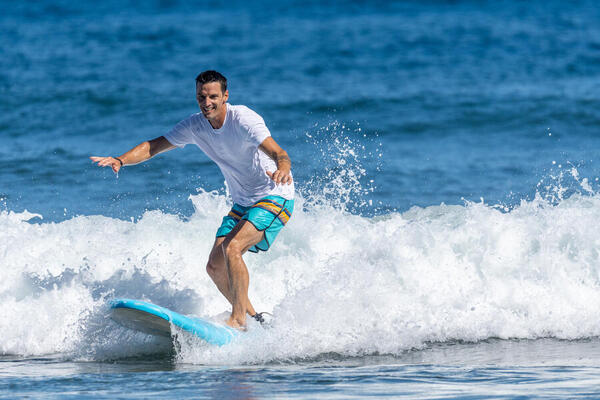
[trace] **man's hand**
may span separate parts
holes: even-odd
[[[292,182],[292,178],[289,169],[286,171],[278,169],[274,172],[266,171],[266,174],[277,184],[283,183],[284,184],[291,184]]]
[[[114,172],[117,173],[121,169],[122,165],[122,163],[117,159],[113,157],[103,157],[93,156],[89,158],[94,162],[97,163],[98,166],[103,167],[107,167],[107,166],[111,167]]]

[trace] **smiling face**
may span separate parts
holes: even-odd
[[[228,92],[226,89],[223,93],[221,85],[219,82],[210,82],[202,84],[196,84],[196,96],[200,109],[204,116],[210,123],[213,128],[217,129],[221,127],[225,121],[226,111],[226,104],[228,97]]]

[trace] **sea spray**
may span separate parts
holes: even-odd
[[[377,207],[373,207],[371,196],[376,187],[374,178],[370,172],[375,173],[380,172],[382,155],[381,144],[376,133],[366,134],[358,122],[350,123],[343,123],[336,120],[321,126],[317,125],[305,134],[308,143],[313,151],[314,171],[308,176],[312,177],[297,187],[304,197],[308,206],[327,205],[343,211],[349,211],[355,214],[365,212],[372,214],[377,211]],[[367,163],[371,167],[367,171]]]

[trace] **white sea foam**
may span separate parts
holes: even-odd
[[[218,349],[183,341],[178,358],[187,363],[233,364],[309,358],[332,352],[347,356],[379,353],[396,354],[432,342],[456,340],[476,341],[492,337],[507,338],[553,337],[571,339],[600,336],[600,267],[599,256],[600,194],[573,196],[551,204],[538,197],[505,212],[483,203],[422,208],[370,218],[349,214],[323,204],[307,209],[299,198],[294,216],[269,253],[246,255],[251,278],[250,296],[257,309],[275,313],[273,328],[264,331],[255,325],[235,344]],[[135,222],[99,216],[81,216],[59,223],[41,222],[33,213],[0,212],[1,277],[0,282],[0,354],[35,355],[57,353],[100,360],[168,350],[171,342],[126,330],[107,318],[106,299],[121,297],[145,299],[189,315],[216,316],[230,308],[205,273],[205,262],[221,217],[230,207],[224,195],[202,192],[191,198],[196,211],[189,220],[152,210]]]

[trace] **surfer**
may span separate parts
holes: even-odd
[[[219,290],[232,305],[232,312],[226,323],[234,328],[245,329],[247,314],[262,322],[263,318],[254,308],[248,297],[249,277],[248,270],[242,256],[246,252],[267,251],[279,232],[291,217],[294,204],[294,186],[289,155],[274,140],[264,122],[263,118],[246,106],[228,104],[227,79],[217,71],[210,70],[200,73],[196,78],[196,98],[201,111],[181,121],[167,134],[140,144],[118,157],[89,157],[100,166],[111,167],[116,174],[123,166],[137,164],[147,160],[160,153],[190,144],[196,145],[217,164],[224,176],[234,204],[230,212],[224,217],[216,235],[206,268],[209,275]]]

